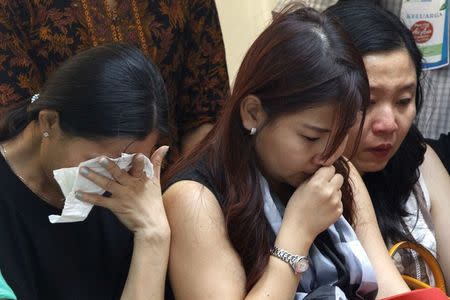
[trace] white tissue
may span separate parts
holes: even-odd
[[[87,167],[100,174],[109,178],[112,178],[111,174],[99,163],[101,156],[93,159],[80,163],[78,167],[75,167],[59,169],[53,171],[54,177],[61,189],[65,197],[65,204],[61,215],[50,215],[49,219],[51,223],[64,223],[84,221],[93,207],[92,204],[80,201],[75,196],[75,191],[81,191],[89,193],[103,194],[106,191],[89,180],[82,176],[79,172],[79,167]],[[135,154],[126,154],[124,153],[118,158],[110,160],[114,162],[122,169],[126,171],[130,171],[132,160]],[[153,177],[153,166],[148,158],[145,156],[144,165],[144,171],[148,177]]]

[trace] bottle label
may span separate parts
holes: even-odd
[[[424,58],[423,68],[428,70],[440,68],[449,64],[448,33],[448,9],[447,0],[403,0],[402,4],[401,15],[402,20],[411,31],[418,47],[422,53]]]

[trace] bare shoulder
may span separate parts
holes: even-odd
[[[200,183],[192,181],[180,181],[169,187],[163,195],[163,199],[171,230],[171,244],[169,264],[169,276],[176,299],[224,299],[224,294],[226,299],[242,299],[245,291],[245,272],[241,264],[239,256],[234,249],[229,239],[226,228],[225,219],[220,204],[212,192],[205,186]]]
[[[434,189],[440,189],[439,186],[443,184],[450,184],[450,179],[449,175],[438,156],[431,146],[427,145],[427,148],[424,156],[424,160],[422,164],[419,168],[427,186],[430,191],[430,195]]]
[[[175,225],[181,222],[186,226],[186,221],[190,223],[195,222],[202,223],[206,221],[208,223],[213,222],[217,223],[221,226],[223,226],[224,222],[223,214],[219,202],[211,191],[205,186],[199,182],[187,180],[183,180],[172,185],[164,192],[163,197],[164,204],[171,226]]]
[[[183,180],[177,182],[173,184],[163,193],[164,201],[167,205],[171,205],[175,202],[182,202],[188,205],[194,202],[203,201],[205,200],[218,203],[216,198],[213,194],[207,187],[200,183],[196,181],[188,180]]]
[[[424,158],[424,161],[420,167],[420,170],[430,195],[432,205],[436,205],[442,199],[446,199],[450,191],[450,177],[447,171],[438,156],[432,148],[432,147],[427,145],[427,147]]]
[[[424,160],[420,168],[421,171],[424,175],[426,177],[434,173],[435,172],[439,172],[440,174],[443,170],[448,175],[443,164],[436,153],[432,148],[431,146],[427,145],[427,148],[424,156]]]

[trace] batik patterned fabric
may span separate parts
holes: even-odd
[[[122,41],[136,45],[157,64],[165,81],[170,98],[170,119],[172,127],[171,134],[175,141],[186,132],[202,124],[214,121],[229,88],[222,35],[214,0],[168,0],[164,1],[146,0],[116,0],[117,4],[113,14],[104,0],[0,0],[0,109],[11,105],[38,92],[50,74],[65,60],[76,53],[100,44],[117,41]],[[145,39],[145,50],[139,33],[143,32]],[[139,31],[138,22],[142,25]],[[134,3],[138,9],[133,9]],[[90,25],[87,16],[91,19]]]

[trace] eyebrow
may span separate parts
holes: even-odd
[[[322,128],[314,125],[308,124],[302,124],[304,128],[310,129],[321,133],[327,133],[331,131],[330,129]]]
[[[409,83],[405,85],[401,88],[402,92],[404,90],[415,90],[416,86],[418,86],[414,83]]]
[[[400,91],[411,90],[415,90],[416,86],[417,86],[415,82],[410,82],[405,84],[399,88]],[[383,88],[375,85],[370,85],[370,90],[379,90]]]
[[[91,153],[88,155],[89,159],[88,160],[103,156],[110,158],[115,158],[113,154],[112,156],[112,153]]]
[[[137,140],[135,139],[133,140],[131,140],[122,151],[121,153],[128,153],[126,152]]]

